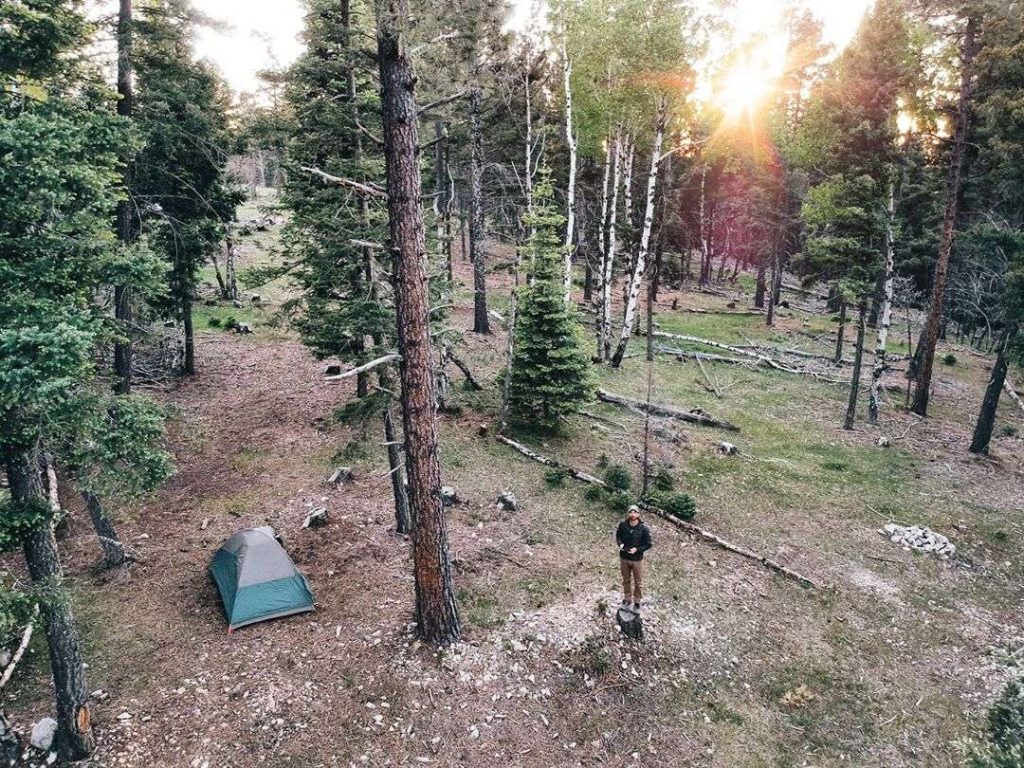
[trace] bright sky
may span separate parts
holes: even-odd
[[[223,31],[203,30],[198,45],[198,54],[216,63],[236,91],[254,91],[258,87],[257,72],[269,66],[287,66],[299,56],[302,50],[301,34],[304,12],[301,0],[194,0],[198,10],[231,26]],[[803,0],[804,4],[823,20],[826,39],[838,48],[845,46],[852,37],[861,18],[873,0]],[[770,30],[777,22],[785,0],[736,0],[735,11],[731,14],[740,40]],[[512,27],[522,27],[531,14],[530,10],[533,0],[513,0]]]

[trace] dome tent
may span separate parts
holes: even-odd
[[[277,539],[273,528],[264,526],[240,531],[225,541],[215,554],[210,564],[210,571],[219,590],[230,631],[246,625],[303,612],[315,610],[313,598],[305,578],[298,570]]]

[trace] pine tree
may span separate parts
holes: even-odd
[[[525,221],[533,232],[525,247],[532,278],[520,291],[508,401],[510,421],[515,424],[535,427],[548,431],[556,429],[561,418],[592,397],[593,388],[589,362],[579,345],[579,327],[575,309],[564,302],[564,216],[558,212],[553,200],[553,189],[549,172],[542,168],[542,176],[534,188],[534,212]]]

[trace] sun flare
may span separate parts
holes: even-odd
[[[737,118],[744,115],[751,116],[767,101],[776,87],[785,67],[787,42],[783,37],[769,43],[765,43],[745,54],[723,75],[719,83],[717,99],[728,118]]]

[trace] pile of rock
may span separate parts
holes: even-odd
[[[946,559],[955,554],[956,547],[948,538],[926,527],[914,525],[910,526],[903,526],[893,523],[889,523],[879,533],[888,537],[890,541],[901,546],[906,550],[914,550],[938,555],[942,559]]]

